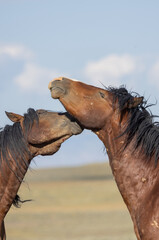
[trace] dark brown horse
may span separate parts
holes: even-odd
[[[74,135],[81,133],[82,129],[68,113],[59,113],[51,112],[44,110],[37,110],[29,109],[27,113],[23,116],[17,114],[11,113],[7,113],[7,116],[15,123],[11,126],[7,125],[0,133],[0,149],[1,153],[0,160],[0,239],[6,239],[5,229],[4,224],[4,218],[10,208],[12,204],[17,205],[20,200],[19,195],[18,197],[17,192],[28,168],[31,160],[38,155],[51,155],[58,151],[61,145],[65,140]]]
[[[105,146],[108,154],[113,174],[120,192],[129,210],[133,222],[136,235],[138,240],[159,240],[159,163],[159,128],[158,124],[153,122],[153,117],[149,111],[147,110],[146,103],[143,98],[128,92],[124,87],[118,89],[109,87],[111,88],[102,89],[79,82],[64,78],[59,78],[49,83],[49,87],[53,98],[58,98],[69,113],[77,119],[83,127],[92,130],[101,139]]]

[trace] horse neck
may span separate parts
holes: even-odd
[[[147,191],[147,189],[151,190],[155,183],[157,176],[158,169],[154,169],[154,164],[148,164],[143,158],[146,156],[138,150],[134,150],[134,143],[135,139],[132,140],[125,150],[124,148],[127,138],[126,134],[122,136],[117,138],[122,132],[123,126],[119,124],[119,122],[115,122],[112,118],[106,125],[103,129],[96,133],[103,142],[106,148],[110,163],[111,169],[120,192],[132,216],[139,206],[145,199],[145,194]],[[150,176],[150,171],[151,173],[151,179]]]
[[[9,178],[15,178],[15,180],[21,184],[28,169],[30,162],[32,158],[32,157],[27,154],[25,154],[25,163],[24,160],[24,156],[20,155],[16,158],[16,163],[13,157],[10,157],[10,163],[3,161],[3,164],[1,166],[1,176],[4,177],[5,177],[6,174],[8,177]]]
[[[11,155],[10,158],[9,164],[3,159],[1,163],[0,174],[0,210],[1,208],[0,215],[0,222],[1,222],[3,218],[4,218],[13,202],[21,184],[27,171],[28,167],[23,161],[23,160],[22,156],[19,156],[18,159],[18,166],[15,162],[13,158],[13,161]],[[28,166],[29,164],[31,159],[29,155],[25,155],[25,161],[28,162]]]
[[[1,134],[1,151],[0,153],[1,157],[0,161],[1,167],[1,171],[2,175],[6,173],[8,168],[8,172],[13,173],[17,178],[21,182],[29,166],[31,160],[34,156],[32,152],[30,151],[29,144],[27,140],[27,136],[24,134],[22,129],[19,124],[18,125],[17,123],[12,126],[7,126],[6,130],[5,128],[3,134]]]

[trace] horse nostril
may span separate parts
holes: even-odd
[[[50,91],[52,87],[52,83],[55,81],[59,81],[63,80],[63,77],[58,77],[60,78],[56,78],[50,81],[48,87]]]

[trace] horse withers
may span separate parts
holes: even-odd
[[[59,99],[65,108],[83,127],[91,130],[101,139],[105,146],[108,154],[111,168],[119,190],[128,208],[134,225],[134,229],[138,240],[155,240],[159,239],[159,193],[158,189],[159,183],[159,163],[159,128],[158,123],[153,122],[153,117],[147,109],[146,101],[137,94],[129,93],[125,87],[116,88],[110,87],[104,89],[85,84],[81,82],[72,80],[67,78],[62,77],[54,80],[49,83],[49,87],[52,97],[56,99]]]
[[[5,240],[6,238],[4,223],[4,219],[6,215],[12,204],[17,205],[20,200],[19,195],[18,197],[17,192],[22,182],[31,161],[35,156],[40,155],[51,155],[57,152],[64,141],[73,135],[81,133],[82,129],[72,116],[67,113],[59,113],[43,110],[39,110],[29,109],[27,113],[22,116],[18,114],[12,113],[6,113],[10,120],[14,122],[13,126],[7,125],[0,133],[0,152],[1,150],[0,159],[0,240]]]

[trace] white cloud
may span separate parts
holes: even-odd
[[[48,92],[48,88],[47,88],[49,81],[50,81],[57,76],[59,76],[59,75],[56,71],[45,68],[43,68],[31,63],[27,63],[24,67],[24,69],[22,73],[19,76],[15,77],[14,81],[19,88],[24,91],[36,91],[36,93],[43,94],[47,93]]]
[[[99,81],[100,81],[107,84],[108,85],[119,85],[120,83],[120,79],[123,77],[131,74],[137,70],[137,66],[135,58],[129,55],[117,55],[113,54],[115,55],[111,55],[104,57],[106,58],[101,59],[98,61],[96,61],[88,63],[85,69],[85,74],[92,83],[96,83]]]
[[[21,45],[2,45],[4,46],[0,46],[0,56],[1,56],[5,55],[10,57],[14,59],[29,59],[33,57],[33,53],[28,49],[25,47]]]

